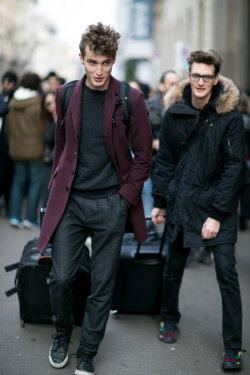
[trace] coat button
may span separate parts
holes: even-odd
[[[75,152],[74,156],[75,154],[75,158],[77,156],[77,152]]]
[[[182,164],[180,164],[180,168],[183,168],[185,166]]]
[[[72,169],[71,172],[72,176],[75,172],[74,169]]]
[[[65,188],[68,193],[69,190],[69,186],[66,186]]]

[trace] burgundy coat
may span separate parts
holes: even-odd
[[[122,121],[122,109],[119,105],[115,115],[115,119],[116,125],[112,125],[112,117],[116,102],[119,98],[119,91],[120,85],[118,80],[111,76],[108,89],[106,94],[103,119],[103,135],[106,148],[110,158],[114,165],[118,175],[120,185],[119,194],[132,204],[129,209],[126,230],[128,232],[134,232],[136,240],[142,243],[147,237],[147,233],[141,196],[144,181],[148,178],[152,155],[152,137],[148,114],[143,95],[139,90],[132,88],[131,93],[132,108],[131,109],[131,133],[133,152],[136,157],[132,158],[129,149],[126,133],[126,128]],[[57,121],[55,150],[53,168],[49,186],[50,194],[46,210],[41,229],[38,245],[38,250],[42,253],[45,249],[53,234],[63,214],[66,207],[75,173],[77,162],[82,121],[81,117],[82,107],[83,83],[87,76],[84,76],[75,86],[73,92],[68,108],[64,126],[59,126],[62,120],[61,103],[61,98],[63,86],[58,87],[56,95]]]

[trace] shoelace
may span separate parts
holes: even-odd
[[[55,341],[54,342],[54,347],[56,348],[61,347],[63,347],[67,346],[70,341],[70,339],[64,334],[60,332],[57,332],[57,334],[52,335],[52,337]]]
[[[174,324],[170,323],[165,323],[164,328],[165,331],[177,331],[177,328]]]

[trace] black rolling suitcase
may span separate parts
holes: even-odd
[[[15,280],[15,287],[5,293],[9,296],[16,292],[18,293],[21,326],[24,326],[24,323],[52,323],[52,313],[49,292],[49,275],[52,267],[51,248],[49,244],[42,257],[36,247],[38,239],[34,238],[25,245],[19,264],[18,263],[5,267],[7,272],[17,268]],[[90,261],[88,248],[85,246],[80,260],[81,264],[76,276],[73,288],[73,312],[76,325],[81,325],[86,305],[87,298],[90,293]]]
[[[158,314],[160,310],[161,288],[163,268],[168,250],[168,242],[165,238],[166,234],[166,225],[163,234],[149,233],[148,239],[144,243],[140,244],[136,242],[133,234],[125,234],[121,250],[118,272],[113,297],[112,309],[118,313],[151,314]]]

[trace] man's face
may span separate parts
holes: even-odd
[[[116,59],[111,57],[108,57],[104,55],[98,54],[90,50],[88,44],[85,48],[85,53],[84,58],[80,53],[79,55],[81,64],[84,65],[87,78],[86,80],[86,84],[90,89],[102,91],[107,89],[109,84],[110,77],[113,65]]]
[[[57,77],[56,76],[52,76],[48,78],[48,81],[49,91],[56,92],[56,90],[59,85],[59,81]]]
[[[214,65],[209,65],[202,63],[198,63],[194,62],[191,67],[191,77],[189,75],[188,78],[191,86],[192,96],[192,101],[195,100],[204,101],[204,106],[209,101],[213,87],[213,86],[217,84],[219,79],[219,75],[214,76],[214,69],[215,71]],[[199,75],[203,76],[204,75],[211,78],[206,82],[205,82],[203,78],[201,77],[196,81],[197,78],[193,79],[192,75]],[[207,78],[204,79],[207,80]]]
[[[169,90],[171,86],[179,82],[180,80],[180,76],[179,78],[178,74],[169,72],[169,73],[166,74],[164,78],[164,82],[160,84],[159,88],[162,93],[163,91],[163,94],[166,94]]]
[[[12,91],[13,91],[15,87],[15,83],[8,80],[10,79],[6,78],[5,78],[2,85],[2,90],[3,94],[8,94]]]

